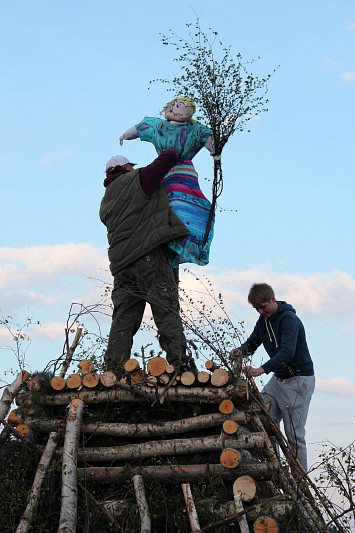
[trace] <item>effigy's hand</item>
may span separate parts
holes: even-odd
[[[125,136],[123,133],[123,135],[119,137],[119,141],[121,146],[123,145],[123,141],[125,140]]]

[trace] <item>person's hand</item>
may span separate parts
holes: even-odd
[[[262,367],[256,368],[252,367],[254,366],[246,365],[243,369],[243,373],[244,373],[246,377],[255,377],[259,376],[264,373],[264,369]]]
[[[237,349],[232,349],[229,354],[229,357],[232,359],[236,359],[243,356],[241,350]]]
[[[123,141],[125,140],[125,136],[123,135],[119,137],[119,141],[121,146],[123,145]]]

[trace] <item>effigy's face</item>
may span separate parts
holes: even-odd
[[[185,122],[191,119],[194,112],[193,107],[188,101],[176,99],[165,109],[165,118],[168,120],[172,120],[178,122]]]

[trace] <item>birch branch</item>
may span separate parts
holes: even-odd
[[[141,533],[151,533],[151,521],[149,515],[149,510],[147,502],[145,495],[144,481],[141,475],[138,474],[133,477],[133,482],[135,494],[140,516],[141,522]]]
[[[66,356],[65,361],[63,362],[59,376],[60,377],[64,378],[64,377],[69,366],[71,362],[74,352],[78,345],[82,334],[82,328],[78,327],[76,331],[75,337],[72,344],[68,350]]]

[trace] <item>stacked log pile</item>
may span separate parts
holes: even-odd
[[[78,373],[52,378],[49,391],[41,390],[39,381],[29,382],[28,390],[17,395],[17,410],[7,416],[8,425],[14,428],[25,427],[20,434],[43,451],[42,462],[47,467],[53,454],[61,462],[61,502],[57,528],[59,532],[89,531],[194,532],[202,531],[273,532],[294,532],[302,530],[312,532],[323,531],[324,523],[309,493],[301,488],[290,469],[281,466],[263,421],[263,410],[256,393],[245,379],[235,377],[223,368],[216,368],[210,360],[203,371],[181,373],[160,356],[150,359],[145,369],[139,368],[138,360],[130,359],[125,366],[125,377],[118,379],[111,371],[98,375],[89,361],[81,362]],[[17,531],[28,531],[35,514],[32,503],[40,497],[32,492],[29,498],[32,508],[26,508]],[[84,501],[90,501],[97,513],[91,512],[92,529],[84,528],[78,519]],[[35,398],[40,398],[40,408],[36,406]]]

